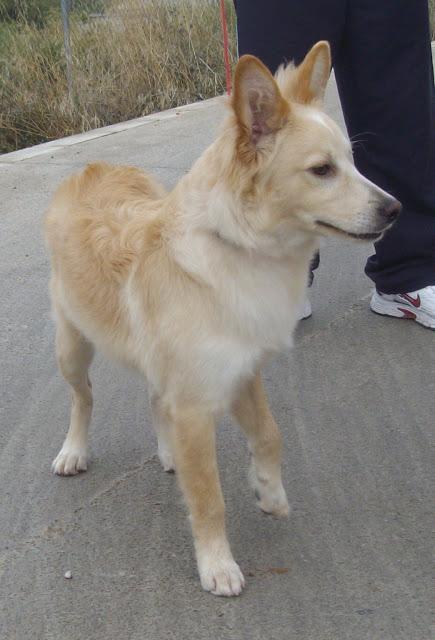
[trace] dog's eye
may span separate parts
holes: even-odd
[[[317,176],[323,177],[331,175],[334,173],[334,167],[330,164],[327,163],[320,165],[309,168],[310,172]]]

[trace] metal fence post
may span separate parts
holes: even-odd
[[[66,70],[69,100],[71,108],[73,105],[73,83],[72,60],[70,37],[69,14],[71,6],[71,0],[60,0],[61,7],[64,38],[64,44],[66,63]]]

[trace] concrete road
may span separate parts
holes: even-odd
[[[433,640],[430,624],[431,527],[433,515],[433,428],[435,409],[435,334],[409,321],[375,317],[367,307],[372,284],[362,275],[365,259],[372,249],[369,245],[330,241],[322,250],[322,263],[312,291],[314,316],[299,327],[293,352],[280,354],[265,373],[265,381],[285,442],[284,482],[294,509],[289,521],[275,521],[258,512],[246,480],[248,458],[244,440],[228,419],[219,429],[219,454],[232,549],[247,578],[246,592],[238,599],[218,599],[201,591],[196,573],[189,526],[175,478],[162,472],[156,457],[145,385],[139,378],[97,357],[92,373],[96,402],[91,436],[92,462],[88,473],[72,478],[53,477],[49,465],[63,442],[69,414],[69,391],[56,370],[47,286],[49,266],[41,235],[41,218],[54,189],[64,177],[93,159],[132,164],[151,170],[170,187],[214,137],[223,111],[219,99],[0,157],[0,283],[1,297],[0,330],[0,448],[0,639],[5,640],[164,640]],[[333,85],[328,95],[328,110],[341,120]],[[72,580],[63,578],[71,570]]]

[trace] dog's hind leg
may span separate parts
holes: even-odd
[[[198,568],[202,587],[216,595],[231,596],[240,594],[244,585],[244,578],[232,555],[226,535],[225,524],[225,508],[218,473],[215,445],[215,425],[212,417],[200,411],[191,410],[179,410],[174,414],[173,427],[173,440],[176,469],[178,478],[190,511]]]
[[[285,491],[282,484],[281,475],[281,458],[282,452],[281,435],[270,410],[265,392],[259,374],[246,384],[233,406],[233,412],[237,420],[247,436],[249,448],[251,453],[250,480],[255,492],[259,506],[263,511],[280,517],[289,515],[289,507]]]
[[[156,433],[158,444],[158,455],[164,471],[169,472],[173,472],[175,469],[175,465],[173,457],[171,435],[172,426],[159,396],[156,392],[152,391],[150,394],[150,401],[153,420],[153,425]]]
[[[93,357],[93,347],[85,338],[65,317],[59,308],[56,312],[57,319],[56,350],[59,367],[65,379],[72,386],[72,399],[70,425],[66,438],[59,453],[53,462],[52,468],[55,473],[61,475],[74,475],[87,469],[88,443],[88,430],[91,417],[93,403],[91,385],[88,375],[88,370]]]

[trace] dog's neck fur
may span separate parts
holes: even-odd
[[[254,168],[241,165],[236,156],[234,133],[230,126],[200,157],[187,175],[182,178],[170,196],[170,200],[177,213],[178,244],[191,243],[193,236],[214,240],[213,246],[217,249],[222,245],[222,250],[235,249],[263,259],[287,261],[293,255],[300,257],[300,252],[311,254],[317,242],[311,235],[301,231],[289,234],[285,227],[285,221],[280,224],[273,193],[267,194],[256,186],[257,173]]]
[[[288,343],[307,281],[309,263],[316,248],[316,240],[312,235],[300,232],[287,233],[283,223],[271,227],[270,222],[274,217],[268,207],[274,207],[273,196],[260,198],[253,190],[249,191],[249,170],[235,166],[234,152],[224,134],[202,156],[169,196],[174,223],[168,241],[171,255],[180,268],[211,288],[226,311],[227,323],[231,323],[230,317],[258,342],[273,351]]]

